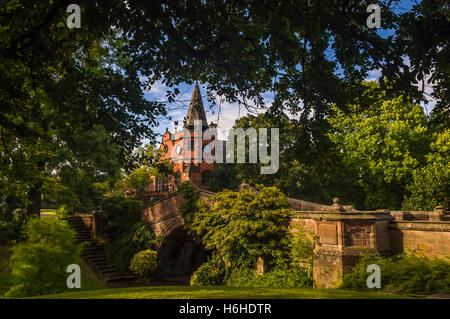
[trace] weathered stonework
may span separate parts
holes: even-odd
[[[388,210],[368,211],[342,211],[296,211],[291,220],[291,224],[301,223],[311,232],[315,234],[318,240],[315,245],[313,261],[313,272],[316,288],[335,288],[340,285],[344,274],[351,272],[362,254],[371,250],[382,254],[388,252],[402,252],[410,250],[418,250],[426,256],[435,257],[450,256],[450,221],[445,220],[447,215],[443,210],[412,212],[392,212]]]
[[[450,256],[450,217],[448,212],[438,209],[429,212],[423,211],[419,212],[379,210],[375,211],[357,211],[348,206],[344,206],[344,212],[337,200],[334,211],[329,206],[289,199],[293,207],[307,207],[312,210],[294,211],[291,218],[292,232],[298,231],[299,224],[306,228],[316,239],[313,258],[313,272],[316,288],[335,288],[339,286],[345,273],[349,273],[357,263],[361,255],[369,251],[375,251],[380,253],[393,252],[401,252],[419,249],[424,255],[432,257],[441,257]],[[204,253],[192,244],[183,232],[184,219],[178,214],[179,207],[183,200],[177,193],[172,193],[167,196],[143,209],[141,213],[142,220],[150,224],[156,235],[167,238],[166,250],[162,252],[162,256],[168,256],[163,264],[162,272],[166,274],[175,273],[181,273],[190,267],[198,266],[205,257]],[[96,241],[101,241],[102,224],[95,214],[91,216],[78,216],[71,219],[72,227],[85,226],[90,228]],[[199,194],[207,203],[211,203],[211,197],[215,194],[201,189]],[[258,262],[257,273],[264,273],[264,261]],[[175,251],[178,253],[176,258],[169,258]]]

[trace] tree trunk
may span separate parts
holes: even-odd
[[[38,181],[28,192],[28,200],[32,202],[27,208],[27,214],[30,216],[35,215],[40,216],[41,204],[42,183],[42,181]]]
[[[42,187],[43,183],[42,180],[37,181],[28,192],[28,199],[31,203],[27,208],[27,214],[30,216],[37,215],[39,218],[40,214],[41,206]],[[45,161],[40,161],[39,163],[38,161],[38,166],[41,172],[44,172],[45,166]]]

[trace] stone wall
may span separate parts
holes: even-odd
[[[425,255],[431,257],[441,257],[450,256],[450,221],[446,212],[438,210],[428,212],[392,212],[388,210],[368,211],[341,211],[337,212],[317,211],[296,211],[291,219],[292,226],[301,223],[316,237],[313,261],[313,274],[317,288],[335,288],[340,285],[344,274],[351,272],[361,255],[369,251],[375,251],[381,254],[389,252],[404,252],[410,250],[418,250]]]
[[[178,213],[178,209],[183,200],[177,193],[173,193],[168,196],[144,208],[141,212],[141,217],[143,221],[148,222],[151,226],[154,232],[158,236],[165,236],[178,227],[184,225],[184,221],[182,217]]]
[[[326,211],[297,211],[291,219],[291,225],[295,226],[298,223],[305,225],[306,229],[313,233],[315,238],[315,245],[313,259],[313,272],[316,288],[336,288],[342,281],[343,275],[351,271],[356,264],[362,254],[372,250],[382,253],[389,250],[388,226],[390,221],[394,219],[387,211],[360,212],[351,210],[353,211],[334,212]]]
[[[432,257],[441,257],[450,256],[450,221],[395,221],[389,225],[389,237],[392,251],[403,252],[413,250],[417,250],[426,255]]]
[[[166,236],[179,227],[184,226],[184,220],[178,213],[179,207],[184,200],[178,193],[174,192],[144,208],[141,212],[141,217],[144,222],[148,222],[157,236]],[[206,200],[215,194],[207,191],[200,190],[200,196]]]

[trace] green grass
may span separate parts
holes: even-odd
[[[81,288],[77,290],[80,291],[88,291],[93,290],[106,289],[107,287],[106,283],[97,277],[97,275],[93,272],[92,268],[87,265],[80,257],[77,263],[80,267],[81,271]]]
[[[10,284],[9,267],[9,258],[11,253],[9,249],[9,247],[3,246],[0,245],[0,297],[7,291]]]
[[[40,299],[215,299],[219,298],[254,299],[262,298],[273,299],[380,299],[409,298],[407,297],[388,293],[370,292],[360,292],[344,290],[337,290],[331,289],[327,290],[291,288],[287,289],[269,288],[245,288],[225,286],[199,287],[179,286],[155,286],[153,287],[144,287],[122,288],[109,289],[85,291],[65,293],[43,296],[33,297]]]
[[[55,209],[41,209],[40,212],[42,214],[55,215],[57,210]]]

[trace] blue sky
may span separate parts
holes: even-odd
[[[249,112],[243,107],[239,107],[238,103],[230,103],[225,101],[221,101],[220,97],[216,97],[216,106],[212,106],[206,99],[206,88],[200,82],[200,89],[202,96],[208,123],[212,121],[218,124],[220,139],[225,139],[226,131],[234,125],[234,121],[240,117],[245,116]],[[172,116],[172,121],[167,117],[160,117],[158,120],[159,125],[153,130],[161,136],[165,131],[167,127],[172,132],[175,130],[174,121],[179,120],[179,126],[177,127],[181,129],[182,121],[187,112],[194,85],[189,85],[183,82],[179,87],[181,93],[176,102],[167,104],[168,116]],[[145,91],[145,97],[150,100],[157,101],[166,101],[166,94],[167,88],[160,82],[154,84],[150,91]],[[397,12],[402,13],[411,9],[416,1],[401,1],[395,9]],[[381,71],[376,69],[369,72],[367,78],[369,80],[378,80]],[[268,108],[273,100],[273,93],[266,93],[263,97]],[[378,32],[380,36],[385,37],[393,34],[394,30],[387,30],[380,28]],[[426,112],[430,112],[436,102],[432,101],[426,107]],[[425,92],[432,93],[432,87],[428,87]],[[217,113],[220,104],[220,114]],[[144,140],[144,144],[148,143],[148,140]]]

